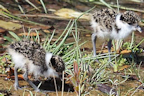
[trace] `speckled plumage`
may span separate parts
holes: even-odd
[[[129,24],[129,25],[138,24],[140,21],[140,17],[132,11],[127,11],[123,13],[120,19],[121,20]]]
[[[103,9],[101,10],[95,11],[92,15],[92,20],[96,22],[97,23],[98,23],[102,26],[101,30],[105,29],[109,29],[109,31],[112,30],[112,25],[116,24],[114,23],[116,18],[117,12],[111,9]]]
[[[19,41],[12,44],[8,47],[8,51],[9,53],[12,57],[12,59],[15,64],[15,77],[16,77],[15,81],[16,81],[15,85],[15,89],[17,89],[19,86],[17,76],[16,78],[17,73],[17,69],[20,68],[25,71],[24,76],[25,80],[36,90],[37,90],[37,87],[28,79],[27,74],[32,73],[36,79],[37,78],[40,76],[48,77],[53,76],[57,77],[59,73],[60,75],[65,69],[65,65],[62,59],[58,56],[52,55],[52,53],[50,53],[46,52],[42,46],[36,42],[28,40],[21,40],[23,41]]]
[[[130,25],[134,25],[138,24],[140,20],[139,16],[132,11],[126,11],[123,13],[118,13],[114,10],[113,9],[109,9],[105,8],[107,9],[103,9],[95,11],[91,16],[91,23],[92,27],[94,30],[94,32],[98,32],[99,31],[97,27],[99,27],[100,30],[104,32],[106,31],[109,32],[109,35],[113,29],[117,31],[115,32],[119,32],[120,28],[119,30],[118,25],[116,22],[116,19],[117,15],[121,15],[120,20],[124,23],[126,23]],[[96,24],[97,22],[97,26],[93,26],[95,21]]]
[[[112,39],[116,39],[117,40],[126,38],[128,36],[134,31],[139,30],[137,31],[141,32],[141,29],[138,24],[140,21],[140,19],[138,15],[132,11],[126,11],[123,13],[119,13],[112,9],[101,9],[96,11],[92,14],[91,15],[91,26],[93,29],[92,39],[94,54],[95,57],[96,55],[96,41],[97,37],[101,38],[102,39],[109,39],[108,46],[108,50],[110,53],[111,49],[111,43]]]
[[[32,60],[35,65],[42,66],[43,71],[44,70],[47,70],[45,59],[46,52],[41,45],[36,42],[28,40],[21,40],[23,41],[16,42],[10,45],[9,48],[10,48],[21,54],[22,54],[27,58],[30,60]],[[53,55],[51,59],[51,63],[53,67],[54,67],[57,72],[62,72],[65,68],[65,66],[63,60],[58,56]]]
[[[21,40],[23,41],[16,42],[10,45],[9,48],[14,50],[19,53],[23,55],[30,60],[32,60],[35,65],[42,66],[42,69],[46,69],[47,71],[45,61],[45,55],[46,53],[42,46],[36,42],[28,40]]]

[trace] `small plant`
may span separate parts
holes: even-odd
[[[74,87],[76,94],[79,94],[80,95],[79,91],[80,87],[80,68],[78,68],[78,65],[75,61],[73,65],[74,67],[74,74],[73,72],[74,76],[73,75],[70,79]]]
[[[142,51],[142,49],[138,48],[140,44],[142,44],[144,41],[144,39],[143,39],[136,45],[134,41],[135,37],[134,32],[132,34],[131,42],[125,42],[122,47],[127,50],[131,50],[132,52],[136,52],[141,53]]]
[[[70,79],[74,87],[76,94],[79,96],[83,93],[84,93],[83,90],[84,92],[85,80],[89,79],[88,78],[87,71],[83,71],[82,73],[82,71],[78,66],[77,62],[75,60],[73,64],[74,69],[73,73],[74,72]]]

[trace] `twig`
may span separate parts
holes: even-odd
[[[44,26],[46,25],[38,23],[31,21],[30,21],[23,19],[20,18],[10,14],[2,11],[0,12],[7,16],[12,18],[18,20],[29,23],[38,25],[42,25]],[[27,15],[24,14],[23,16],[25,17]]]
[[[65,18],[52,15],[44,14],[38,14],[40,15],[36,14],[37,15],[25,14],[26,15],[22,14],[15,14],[15,16],[26,17],[24,16],[31,17],[44,17],[52,19],[63,20],[68,20],[68,21],[72,18],[67,19],[69,18]],[[85,19],[78,19],[78,21],[88,21]]]
[[[56,96],[58,96],[58,93],[56,81],[55,77],[53,76],[55,89],[56,91]]]
[[[62,73],[62,95],[60,96],[65,96],[63,95],[64,89],[64,70]]]
[[[142,84],[138,86],[131,95],[132,96],[136,93],[141,86],[143,86],[143,84]]]
[[[46,17],[52,19],[65,20],[70,20],[68,19],[65,18],[52,15],[44,14],[38,14],[40,15],[34,14],[36,15],[27,14],[23,15],[25,14],[15,14],[15,16],[25,17],[23,16],[32,17]]]

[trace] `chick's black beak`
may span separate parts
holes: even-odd
[[[138,31],[141,33],[142,33],[141,27],[139,26],[137,26],[136,29]]]

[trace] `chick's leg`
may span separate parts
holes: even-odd
[[[16,67],[14,67],[14,71],[15,79],[14,87],[16,91],[17,90],[20,89],[18,81],[18,76],[17,72],[18,68]]]
[[[111,38],[108,42],[108,46],[109,58],[109,63],[111,61],[111,57],[110,55],[111,49],[111,47],[112,43],[111,45],[112,41]]]
[[[30,85],[31,86],[33,87],[35,91],[39,91],[39,90],[35,84],[30,80],[29,81],[28,75],[28,71],[27,69],[23,75],[24,79],[24,80],[28,82]]]
[[[97,37],[95,33],[93,33],[91,37],[92,41],[93,49],[93,56],[96,57],[96,41]],[[98,62],[99,64],[99,62],[96,58],[96,62]]]

